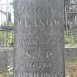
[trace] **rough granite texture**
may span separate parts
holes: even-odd
[[[8,47],[4,48],[0,48],[0,70],[4,69],[8,66],[14,67],[13,66],[13,60],[14,54],[13,56],[14,50],[13,51],[14,48],[13,47],[9,48],[11,47],[8,48]],[[69,59],[73,59],[73,60],[77,59],[77,48],[66,48],[64,49],[65,55],[65,60]]]
[[[64,44],[63,39],[64,34],[63,36],[64,28],[64,9],[64,4],[63,0],[15,0],[14,4],[15,14],[15,29],[14,27],[15,32],[14,51],[15,49],[14,56],[14,77],[64,77],[65,72],[64,67]]]
[[[5,48],[0,48],[0,71],[7,70],[7,66],[13,67],[13,58],[14,54],[13,56],[14,52],[13,54],[14,51],[12,47],[3,47]]]

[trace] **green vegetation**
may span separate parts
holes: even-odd
[[[7,68],[0,69],[0,77],[13,77],[13,68],[11,67],[5,67]]]
[[[1,30],[0,30],[0,43],[4,43],[4,46],[6,46],[6,44],[9,44],[11,46],[13,45],[13,40],[14,40],[14,31],[13,30],[3,30],[4,28],[2,29],[2,28],[0,28]],[[66,46],[68,45],[68,46],[73,46],[73,45],[76,46],[76,43],[77,43],[77,35],[74,35],[74,33],[71,36],[69,35],[69,36],[67,35],[67,31],[64,32],[64,41],[65,41],[65,44]],[[13,23],[9,23],[11,28],[14,25]],[[72,32],[74,32],[73,29],[71,31],[70,30],[68,32],[71,32],[72,31]],[[77,30],[77,29],[76,30]],[[1,31],[2,30],[2,31]],[[76,31],[75,32],[76,32]]]
[[[10,44],[10,46],[13,42],[13,31],[0,31],[0,42],[4,43],[4,46],[6,46],[6,44]]]
[[[76,46],[77,40],[77,27],[74,31],[74,29],[68,30],[68,35],[66,30],[64,33],[64,37],[65,45],[72,46]]]
[[[0,46],[11,46],[13,45],[13,39],[14,41],[13,37],[14,39],[14,33],[13,29],[14,23],[10,23],[8,24],[9,26],[6,25],[6,24],[0,27],[0,43],[1,45]],[[2,45],[2,44],[3,44],[4,45]]]

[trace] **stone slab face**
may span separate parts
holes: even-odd
[[[63,0],[15,0],[14,4],[15,16],[15,33],[14,50],[15,50],[14,55],[14,77],[64,77],[64,44],[63,39],[64,34],[63,36],[64,25],[63,27],[64,23],[64,8]]]
[[[7,70],[7,66],[9,66],[13,67],[13,48],[9,47],[11,48],[7,47],[2,47],[4,48],[0,48],[0,71],[6,70],[5,71]]]

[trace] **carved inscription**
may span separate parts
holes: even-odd
[[[33,24],[33,26],[39,26],[40,24],[41,26],[53,26],[54,27],[53,24],[56,26],[57,25],[58,26],[60,24],[59,20],[56,19],[52,19],[52,20],[51,19],[47,19],[45,20],[45,19],[40,20],[39,19],[37,20],[37,19],[33,19],[33,21],[31,22],[28,21],[27,19],[24,19],[23,21],[22,20],[19,21],[18,19],[17,23],[18,23],[18,26],[23,24],[23,23],[24,22],[25,25],[24,26],[27,27],[27,23],[29,26],[32,26],[32,24]],[[29,23],[28,22],[29,22]],[[33,23],[34,23],[34,24]]]
[[[15,77],[26,77],[24,76],[29,77],[63,77],[64,76],[63,72],[62,74],[55,73],[57,74],[44,73],[36,73],[38,72],[31,73],[23,72],[19,74],[19,73],[14,74]]]
[[[24,76],[29,77],[51,77],[51,75],[49,73],[36,73],[38,72],[34,73],[30,73],[24,72],[26,73],[22,73],[18,74],[19,73],[14,74],[15,77],[26,77]],[[55,75],[52,75],[52,77],[53,76]]]
[[[15,0],[15,23],[16,27],[15,36],[16,36],[15,41],[15,47],[14,64],[14,77],[65,77],[63,76],[64,74],[63,59],[63,41],[63,13],[64,13],[63,9],[63,5],[62,0],[56,1],[58,0]]]
[[[32,71],[38,71],[39,72],[38,70],[40,69],[40,72],[48,72],[50,72],[46,70],[49,69],[52,67],[53,70],[52,64],[48,62],[25,62],[25,66],[23,67],[28,68],[35,69]]]

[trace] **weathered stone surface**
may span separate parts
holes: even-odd
[[[72,59],[73,60],[77,59],[77,48],[72,48],[68,47],[70,48],[65,48],[65,59],[67,60]]]
[[[13,67],[13,48],[9,48],[5,47],[4,48],[0,48],[0,71],[4,71],[7,70],[7,66],[9,66]]]
[[[14,50],[15,48],[14,57],[14,77],[64,77],[64,55],[63,51],[64,51],[63,32],[63,20],[64,12],[63,8],[64,8],[63,0],[15,0],[15,33],[15,37]]]

